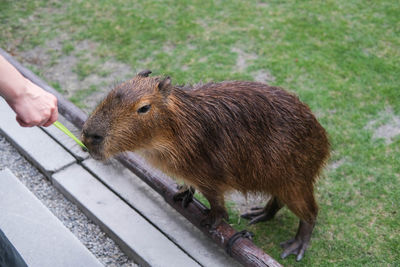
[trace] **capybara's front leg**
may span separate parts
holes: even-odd
[[[201,193],[206,197],[210,205],[210,210],[206,218],[201,221],[201,225],[206,226],[212,229],[214,229],[224,220],[228,221],[229,217],[224,205],[224,197],[222,193],[215,190],[211,190],[209,188],[205,189],[200,189]]]

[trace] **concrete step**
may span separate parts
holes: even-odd
[[[178,266],[200,266],[193,258],[184,252],[155,227],[101,183],[81,166],[77,164],[75,164],[53,175],[53,183],[72,201],[73,201],[84,210],[88,217],[101,226],[103,230],[113,238],[128,255],[132,257],[140,264],[144,266],[169,266],[173,267]]]
[[[79,266],[86,267],[102,265],[90,252],[24,185],[14,176],[10,170],[7,169],[0,171],[0,211],[0,228],[18,251],[29,267],[52,267],[56,266],[60,267]]]
[[[134,208],[139,213],[150,221],[171,240],[203,266],[240,266],[239,263],[227,255],[223,249],[221,248],[194,226],[167,203],[162,197],[139,178],[123,166],[118,161],[113,161],[108,164],[91,159],[87,159],[81,163],[100,180]]]

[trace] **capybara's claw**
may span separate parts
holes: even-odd
[[[284,250],[282,254],[281,253],[281,258],[285,258],[289,255],[293,254],[296,255],[296,261],[300,261],[304,256],[304,254],[308,246],[311,236],[312,231],[314,227],[314,223],[308,223],[304,221],[300,221],[298,232],[295,238],[280,244],[281,246]]]
[[[272,219],[268,217],[268,214],[262,214],[258,216],[257,216],[250,220],[250,223],[249,221],[248,225],[252,225],[257,223],[260,222],[269,220]]]
[[[268,204],[264,208],[260,207],[256,207],[252,208],[251,209],[250,211],[241,215],[242,218],[248,219],[250,220],[249,225],[251,225],[262,221],[266,221],[270,220],[274,217],[276,213],[282,206],[276,199],[271,199]]]
[[[308,246],[308,242],[304,242],[300,240],[298,240],[294,239],[287,241],[280,244],[281,246],[284,250],[281,255],[282,260],[283,259],[292,254],[296,255],[296,261],[300,261],[304,256],[304,254]]]
[[[204,226],[211,229],[215,229],[223,220],[228,221],[229,219],[228,213],[225,211],[214,212],[211,210],[207,217],[200,222],[201,226]]]
[[[256,208],[251,208],[251,211],[243,214],[241,214],[241,217],[245,219],[252,219],[258,216],[263,214],[264,213],[264,209],[261,207],[254,207]]]
[[[185,196],[182,201],[182,204],[183,208],[187,208],[189,204],[189,203],[193,201],[193,193],[189,193],[186,195]]]
[[[182,207],[186,209],[189,204],[189,203],[193,201],[193,197],[195,190],[193,187],[185,185],[184,185],[182,186],[181,186],[179,191],[173,196],[173,200],[176,202],[178,201],[182,201]]]

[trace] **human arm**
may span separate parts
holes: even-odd
[[[20,125],[24,127],[41,126],[47,127],[56,121],[58,117],[57,98],[44,90],[21,75],[5,58],[0,55],[0,94],[17,114],[16,119]]]

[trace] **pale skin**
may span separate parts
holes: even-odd
[[[42,126],[47,127],[54,123],[58,117],[57,98],[44,90],[21,75],[5,58],[0,55],[0,94],[6,101],[16,114],[16,119],[19,124],[24,127]]]

